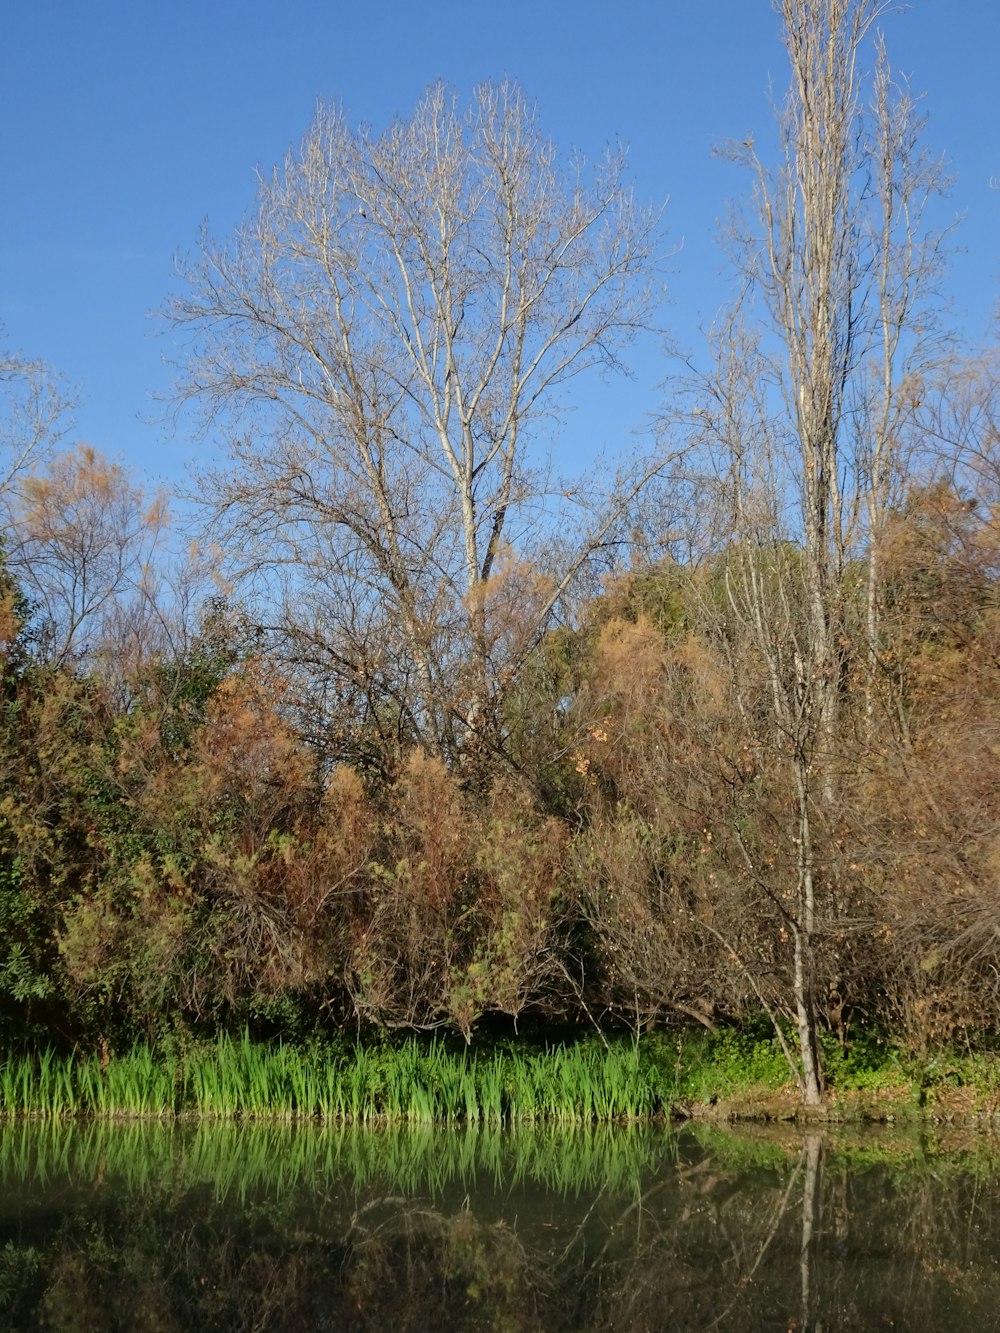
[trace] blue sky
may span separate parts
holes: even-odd
[[[352,118],[378,127],[411,111],[427,83],[441,77],[465,94],[481,79],[513,76],[536,101],[544,130],[561,145],[596,157],[610,139],[625,140],[639,197],[667,201],[666,228],[674,253],[664,320],[677,343],[695,352],[727,289],[724,258],[716,243],[717,222],[747,183],[737,170],[712,156],[712,146],[727,137],[764,139],[770,129],[769,80],[780,95],[786,78],[777,20],[768,0],[622,0],[618,3],[454,0],[373,0],[368,5],[330,0],[93,0],[6,0],[0,59],[0,159],[0,315],[7,345],[47,360],[82,390],[76,435],[155,480],[178,477],[199,450],[183,428],[174,435],[148,420],[158,411],[150,396],[170,385],[159,324],[151,317],[173,285],[173,256],[191,248],[203,219],[222,234],[253,204],[255,165],[268,167],[302,136],[318,98],[340,100]],[[996,73],[1000,12],[995,0],[917,0],[885,23],[892,62],[926,92],[927,144],[947,157],[956,183],[937,220],[965,215],[947,282],[956,330],[973,343],[985,338],[1000,294],[1000,192],[988,186],[1000,173],[1000,83]],[[628,448],[662,392],[657,386],[670,367],[652,342],[636,357],[636,379],[611,391],[598,385],[584,394],[558,442],[564,466],[597,450]]]

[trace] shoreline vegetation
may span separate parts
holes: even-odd
[[[592,1036],[572,1043],[491,1042],[472,1049],[437,1038],[366,1045],[343,1042],[269,1043],[225,1036],[180,1050],[138,1044],[116,1055],[107,1050],[10,1054],[0,1062],[0,1123],[21,1119],[223,1120],[381,1125],[518,1126],[536,1124],[571,1127],[687,1121],[846,1123],[1000,1125],[1000,1054],[943,1051],[920,1061],[880,1042],[861,1047],[862,1055],[830,1049],[826,1054],[829,1085],[821,1107],[805,1107],[788,1075],[778,1040],[743,1030],[712,1034],[676,1032],[614,1039],[602,1046]]]

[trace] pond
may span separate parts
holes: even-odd
[[[390,1130],[242,1124],[17,1123],[0,1126],[0,1327],[63,1330],[499,1330],[878,1329],[1000,1329],[1000,1151],[986,1134],[925,1139],[880,1133],[734,1133],[711,1128],[467,1129]]]

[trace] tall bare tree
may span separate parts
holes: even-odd
[[[227,439],[231,463],[201,479],[233,575],[256,580],[277,612],[270,621],[291,653],[382,746],[416,743],[454,762],[495,746],[502,698],[588,553],[605,541],[645,474],[630,476],[611,507],[576,510],[573,524],[584,532],[564,561],[540,574],[528,562],[533,538],[583,490],[555,489],[528,465],[528,446],[544,432],[559,406],[560,390],[587,370],[620,371],[620,351],[647,325],[656,300],[657,212],[636,207],[617,152],[589,172],[578,159],[564,163],[539,131],[533,111],[515,85],[480,87],[467,110],[444,85],[432,86],[411,117],[379,135],[349,125],[340,109],[321,106],[302,144],[260,186],[255,214],[224,244],[203,236],[200,255],[183,267],[188,289],[168,307],[175,326],[192,334],[179,399],[198,402]]]
[[[831,854],[849,748],[844,702],[853,686],[863,688],[869,727],[879,687],[880,537],[905,472],[905,439],[920,396],[918,386],[941,347],[934,309],[942,241],[923,226],[926,202],[943,184],[940,166],[922,153],[916,105],[906,86],[893,79],[878,23],[889,6],[877,0],[774,0],[791,69],[790,90],[778,116],[782,154],[774,170],[763,162],[751,140],[729,150],[754,176],[753,206],[733,229],[742,295],[715,335],[715,365],[697,427],[716,450],[730,499],[733,545],[728,576],[729,604],[767,679],[767,714],[746,718],[751,734],[769,734],[772,764],[787,768],[793,795],[784,836],[795,849],[795,885],[777,884],[760,849],[744,845],[748,871],[771,898],[791,947],[791,1008],[798,1034],[798,1078],[806,1102],[820,1100],[823,1080],[817,1033],[815,950],[835,937],[838,864]],[[865,569],[863,598],[849,591],[846,572],[853,561]]]

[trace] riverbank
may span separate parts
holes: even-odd
[[[713,1034],[681,1031],[601,1041],[592,1036],[572,1042],[494,1041],[468,1047],[440,1039],[361,1044],[331,1041],[300,1044],[256,1042],[249,1035],[157,1049],[138,1044],[125,1051],[11,1053],[0,1062],[0,1116],[7,1118],[205,1118],[247,1120],[318,1120],[347,1123],[476,1124],[508,1125],[539,1122],[581,1125],[664,1120],[847,1123],[853,1122],[982,1124],[1000,1122],[1000,1053],[942,1050],[920,1060],[880,1040],[859,1041],[848,1048],[830,1047],[826,1059],[828,1089],[821,1107],[805,1107],[775,1040],[758,1032],[730,1030]]]
[[[775,1091],[767,1088],[750,1088],[707,1102],[675,1102],[671,1108],[671,1119],[713,1124],[793,1123],[799,1126],[831,1126],[869,1124],[910,1126],[920,1124],[974,1128],[1000,1127],[1000,1095],[976,1086],[961,1087],[946,1083],[921,1087],[906,1083],[870,1090],[828,1088],[821,1106],[805,1106],[793,1085]]]
[[[677,1042],[676,1094],[671,1103],[672,1118],[711,1123],[793,1122],[836,1125],[858,1123],[904,1124],[925,1123],[974,1126],[1000,1123],[1000,1052],[943,1046],[921,1057],[886,1038],[863,1034],[845,1045],[829,1040],[824,1051],[826,1089],[821,1106],[805,1106],[775,1039],[760,1032],[733,1029],[714,1034],[688,1034]]]

